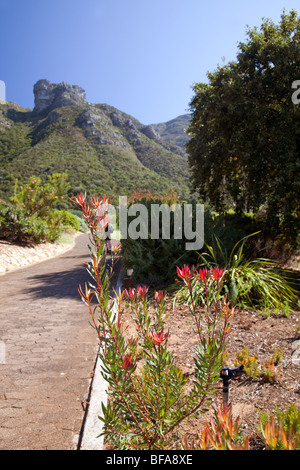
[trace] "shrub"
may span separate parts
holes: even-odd
[[[43,219],[35,215],[30,216],[26,216],[22,208],[13,206],[8,204],[0,209],[0,233],[1,237],[19,243],[36,243],[48,241],[53,242],[57,240],[61,232],[61,225],[60,218],[54,213],[50,213],[47,219]]]
[[[82,232],[86,232],[88,231],[88,227],[82,216],[82,215],[81,211],[72,209],[67,211],[72,214],[77,218],[79,225],[79,231]]]
[[[47,217],[49,213],[53,210],[60,200],[64,199],[65,196],[69,187],[69,183],[67,181],[67,172],[63,173],[64,174],[55,173],[47,178],[46,182],[43,184],[41,178],[33,176],[29,180],[24,186],[20,186],[17,179],[15,183],[14,195],[9,199],[14,205],[23,209],[26,216],[31,216],[34,214],[42,218]]]
[[[67,173],[62,174],[54,174],[48,177],[47,183],[42,184],[41,178],[32,177],[25,186],[20,186],[16,180],[14,194],[9,203],[2,204],[0,208],[0,229],[1,237],[17,242],[22,243],[54,242],[59,236],[62,230],[62,220],[65,215],[63,211],[55,211],[54,206],[63,198],[68,188],[67,177]]]
[[[136,239],[130,238],[122,238],[122,255],[125,269],[133,269],[133,277],[136,283],[146,283],[149,285],[164,285],[174,281],[176,274],[176,266],[179,264],[191,264],[195,259],[195,252],[186,250],[186,243],[188,240],[183,235],[181,239],[174,238],[175,216],[175,210],[171,208],[174,204],[178,204],[182,209],[182,205],[178,200],[175,193],[171,192],[164,195],[157,195],[150,192],[144,194],[135,193],[131,199],[128,208],[129,212],[132,203],[139,203],[146,207],[148,215],[147,227],[142,227],[147,233],[147,239],[140,238]],[[154,215],[151,212],[151,206],[154,204],[160,205],[165,204],[171,209],[170,214],[170,238],[164,238],[163,227],[160,220],[154,219]],[[152,224],[159,227],[158,239],[151,238],[151,228]],[[127,215],[128,225],[134,220],[133,216]],[[193,223],[195,220],[195,202],[193,205]],[[195,222],[193,228],[195,231]]]
[[[287,307],[291,308],[297,305],[298,299],[296,292],[289,283],[287,277],[287,272],[285,272],[285,276],[280,273],[277,262],[264,258],[252,259],[245,258],[244,253],[244,247],[247,240],[255,233],[244,238],[237,242],[228,255],[219,239],[215,237],[215,242],[213,246],[207,245],[207,253],[199,253],[199,259],[210,269],[217,264],[225,268],[225,272],[222,282],[222,286],[223,292],[232,305],[249,308],[264,308],[268,307],[278,311],[284,311],[287,315]],[[177,293],[177,300],[186,301],[188,294],[185,288]],[[195,292],[195,295],[201,295],[201,292]],[[195,289],[200,288],[196,284]]]
[[[169,333],[165,330],[166,308],[166,295],[161,291],[154,291],[153,309],[151,313],[147,286],[141,286],[118,293],[114,303],[110,302],[111,279],[113,272],[113,266],[107,267],[103,240],[101,236],[106,221],[98,209],[106,202],[101,198],[87,201],[86,196],[81,194],[73,201],[80,207],[91,233],[90,260],[87,269],[93,281],[79,290],[82,299],[87,306],[100,342],[101,372],[108,385],[109,400],[106,404],[102,403],[102,420],[104,424],[103,432],[106,440],[110,438],[118,449],[166,449],[174,432],[183,421],[206,411],[206,407],[211,404],[216,393],[225,347],[230,330],[230,321],[234,312],[220,295],[220,282],[223,272],[217,269],[212,273],[212,291],[204,299],[204,305],[194,299],[190,284],[192,278],[197,277],[198,281],[207,284],[208,276],[202,280],[200,273],[192,271],[188,265],[176,268],[179,279],[186,285],[191,296],[191,315],[198,341],[194,361],[195,371],[193,384],[186,385],[188,378],[175,363],[174,355],[168,351],[168,341]],[[122,302],[127,299],[136,327],[136,337],[127,338],[122,317],[123,309]],[[112,257],[112,265],[115,259],[114,253]]]
[[[56,211],[56,214],[60,217],[61,221],[61,223],[65,228],[70,227],[74,229],[75,231],[79,231],[80,229],[80,227],[79,218],[74,215],[68,211],[66,210],[62,210],[60,211]]]

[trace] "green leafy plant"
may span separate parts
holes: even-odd
[[[260,411],[258,431],[261,438],[264,438],[267,430],[271,436],[269,445],[273,450],[286,449],[288,445],[292,449],[299,449],[300,429],[300,409],[293,403],[287,405],[285,410],[280,410],[276,405],[275,409],[276,409],[275,413],[268,413]]]
[[[280,410],[277,406],[275,415],[272,413],[269,414],[260,412],[260,415],[258,428],[258,432],[260,436],[265,442],[269,450],[294,450],[299,449],[300,429],[300,410],[296,408],[296,404],[292,403],[286,406],[286,410]]]
[[[244,371],[248,377],[255,379],[261,379],[266,382],[273,383],[277,381],[279,371],[276,369],[278,365],[282,360],[282,352],[276,348],[274,350],[273,355],[269,358],[263,363],[259,363],[259,359],[256,354],[252,356],[249,354],[249,350],[247,346],[245,346],[242,351],[238,351],[236,360],[234,361],[235,367],[242,364],[244,367]]]
[[[56,211],[56,213],[59,217],[60,216],[62,226],[66,228],[72,228],[76,231],[79,231],[80,229],[80,225],[79,218],[77,217],[73,214],[66,210],[62,210],[60,211]]]
[[[206,245],[207,253],[199,253],[199,257],[206,266],[210,267],[216,265],[222,266],[226,268],[225,274],[222,281],[222,286],[223,292],[232,305],[251,308],[266,308],[266,306],[273,309],[277,312],[279,309],[287,314],[287,307],[291,308],[297,305],[298,299],[296,292],[291,286],[287,279],[287,274],[284,276],[279,272],[278,265],[275,261],[263,258],[253,259],[246,258],[244,254],[244,247],[248,239],[257,234],[255,233],[243,238],[237,242],[229,253],[224,249],[220,240],[216,236],[214,245]],[[187,294],[186,289],[177,293],[177,299],[186,300]]]
[[[62,230],[60,217],[55,212],[49,213],[47,219],[44,219],[35,215],[30,216],[26,216],[22,208],[11,205],[6,205],[0,209],[0,237],[19,243],[36,243],[48,241],[53,242],[57,240]]]
[[[10,198],[10,202],[2,204],[0,208],[0,232],[2,237],[17,242],[24,243],[53,242],[57,240],[63,228],[62,220],[65,216],[64,212],[56,211],[55,207],[65,196],[69,186],[67,182],[67,173],[62,174],[54,174],[48,177],[47,182],[43,184],[40,178],[32,177],[25,186],[21,186],[16,180],[14,195]]]
[[[164,292],[155,290],[152,304],[149,298],[148,287],[142,286],[116,293],[115,303],[110,301],[110,287],[115,255],[112,255],[112,264],[108,268],[104,247],[103,232],[109,221],[102,214],[101,209],[107,204],[107,200],[102,198],[88,200],[86,195],[80,194],[72,201],[81,209],[91,234],[90,262],[86,267],[93,281],[79,290],[82,299],[87,306],[100,342],[101,372],[107,384],[109,399],[107,405],[102,404],[103,435],[118,449],[166,449],[172,441],[172,436],[184,420],[195,417],[206,411],[217,391],[217,384],[222,366],[224,350],[230,331],[230,320],[234,311],[220,294],[220,287],[223,270],[216,268],[211,272],[193,270],[187,265],[175,268],[179,279],[186,285],[191,297],[191,314],[198,342],[195,351],[194,366],[195,370],[193,383],[187,386],[188,379],[176,364],[173,353],[169,352],[168,345],[169,332],[165,330],[166,312],[166,296]],[[136,336],[127,338],[123,320],[123,304],[126,299],[136,326]],[[191,286],[192,279],[203,284],[207,295],[200,301],[194,298]],[[208,283],[210,287],[208,296]]]
[[[186,435],[182,438],[180,449],[183,450],[217,450],[221,451],[228,450],[250,450],[249,443],[249,436],[245,438],[239,416],[234,419],[232,413],[232,407],[225,404],[214,408],[214,415],[209,422],[208,420],[205,426],[201,427],[195,438],[191,438]]]
[[[122,255],[125,269],[133,269],[133,278],[136,283],[146,283],[149,285],[166,285],[173,282],[176,275],[176,264],[190,264],[195,256],[193,252],[186,251],[185,246],[187,240],[183,237],[180,239],[174,237],[175,215],[175,210],[170,210],[170,236],[164,238],[163,227],[159,220],[155,219],[151,209],[151,205],[160,205],[165,204],[171,209],[176,204],[181,207],[177,195],[173,190],[169,190],[166,194],[157,194],[150,191],[146,193],[134,193],[130,198],[128,209],[128,213],[132,204],[137,203],[143,205],[147,211],[147,227],[142,228],[147,234],[147,238],[142,238],[134,239],[129,237],[122,239]],[[159,227],[158,239],[151,236],[151,230],[152,224]],[[128,226],[135,217],[127,215]]]

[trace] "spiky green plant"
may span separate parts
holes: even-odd
[[[249,238],[260,232],[256,232],[245,237],[238,241],[229,253],[224,249],[220,240],[215,236],[213,246],[206,244],[207,252],[198,254],[203,263],[209,268],[217,265],[225,268],[222,284],[223,293],[231,303],[233,305],[246,308],[259,308],[268,307],[276,310],[296,307],[298,300],[296,292],[289,282],[288,277],[288,271],[280,270],[277,262],[269,259],[263,258],[252,259],[245,256],[245,244]],[[187,294],[182,287],[176,294],[176,300],[183,300],[187,299]],[[201,292],[195,292],[195,295],[201,295]]]

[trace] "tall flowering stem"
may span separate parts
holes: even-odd
[[[190,310],[196,326],[196,332],[198,336],[198,342],[195,352],[195,376],[194,387],[186,399],[183,406],[185,414],[176,424],[200,411],[204,404],[211,404],[216,391],[215,385],[222,367],[223,354],[228,340],[228,336],[231,332],[230,321],[234,314],[234,310],[221,295],[221,283],[225,270],[218,268],[209,272],[206,267],[198,270],[194,267],[185,266],[182,268],[177,267],[177,273],[179,277],[185,285],[189,296],[189,302]],[[203,295],[199,296],[194,296],[194,290],[195,284],[202,284],[202,289]]]
[[[106,209],[109,200],[104,197],[94,197],[88,200],[85,194],[78,194],[73,201],[81,210],[91,233],[90,261],[87,265],[87,269],[92,279],[85,287],[79,287],[79,293],[83,301],[87,306],[92,319],[92,324],[97,332],[100,344],[101,372],[107,383],[108,400],[106,405],[102,404],[102,409],[103,433],[106,440],[111,440],[116,449],[170,449],[173,434],[179,427],[183,420],[194,416],[210,403],[216,391],[215,383],[219,378],[223,350],[229,330],[229,320],[233,312],[219,295],[219,285],[223,273],[219,270],[212,273],[186,265],[177,269],[178,278],[187,286],[190,297],[191,312],[196,326],[195,332],[198,338],[198,345],[195,351],[195,361],[194,382],[187,387],[188,378],[176,364],[173,353],[169,351],[168,341],[172,331],[166,327],[167,316],[167,295],[159,290],[150,292],[147,286],[137,286],[121,292],[115,292],[115,300],[112,302],[112,281],[114,262],[118,258],[113,254],[109,263],[104,246],[103,230],[107,224]],[[124,303],[129,310],[136,327],[136,336],[129,337],[123,318]],[[199,305],[197,299],[193,294],[192,284],[196,282],[203,284],[207,296],[203,305]]]

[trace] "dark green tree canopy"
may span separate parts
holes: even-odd
[[[233,206],[238,211],[263,211],[274,226],[296,232],[300,213],[299,195],[300,183],[300,104],[296,104],[292,97],[295,92],[292,87],[295,81],[300,80],[300,18],[294,10],[287,14],[283,12],[280,23],[276,25],[270,20],[263,20],[260,30],[256,28],[247,30],[247,41],[238,45],[239,50],[236,61],[217,68],[215,72],[208,74],[209,84],[198,83],[194,85],[194,97],[191,103],[192,119],[189,129],[190,139],[187,146],[192,174],[193,189],[199,192],[202,199],[208,201],[219,211]]]

